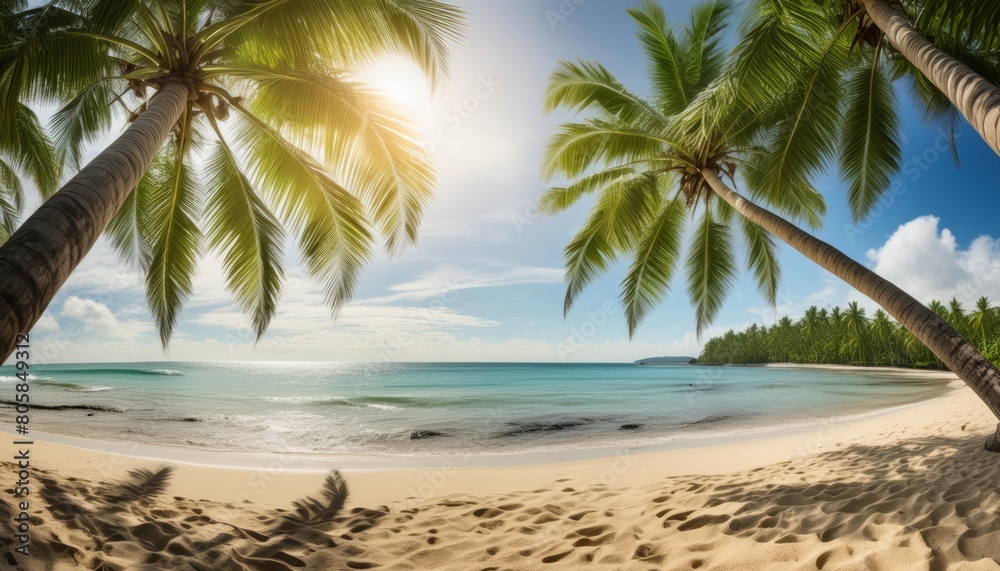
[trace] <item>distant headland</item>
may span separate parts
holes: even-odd
[[[641,365],[680,365],[697,364],[697,358],[682,356],[662,356],[660,357],[654,357],[646,358],[634,361],[634,364]]]

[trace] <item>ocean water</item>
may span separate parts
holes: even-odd
[[[344,454],[492,454],[661,442],[715,434],[737,433],[820,422],[826,419],[860,415],[941,395],[947,390],[943,381],[876,371],[837,371],[801,368],[642,366],[628,364],[300,363],[260,362],[194,363],[167,362],[36,366],[31,380],[32,428],[40,431],[91,438],[227,450]],[[0,423],[13,426],[14,369],[0,366]]]

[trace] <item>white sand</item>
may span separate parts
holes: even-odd
[[[494,458],[386,459],[351,457],[339,461],[201,452],[143,446],[45,439],[31,448],[38,493],[32,500],[32,558],[18,560],[27,569],[95,568],[262,569],[577,569],[770,569],[999,569],[1000,551],[1000,456],[985,453],[981,444],[997,422],[969,389],[959,383],[947,396],[882,415],[772,433],[687,442],[683,448],[574,452],[574,460],[543,463],[545,455]],[[300,529],[281,527],[283,509],[307,494],[318,498],[328,467],[343,469],[351,495],[339,521]],[[166,464],[176,466],[165,492],[153,498],[108,504],[108,498],[121,495],[130,470]],[[1,473],[13,484],[13,468],[7,463]]]

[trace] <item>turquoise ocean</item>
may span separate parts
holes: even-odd
[[[31,379],[32,425],[33,430],[79,437],[223,450],[382,455],[489,454],[656,443],[711,435],[734,434],[818,423],[831,419],[869,414],[945,394],[945,381],[879,371],[838,371],[806,368],[643,366],[629,364],[351,363],[220,362],[216,363],[131,363],[35,366]],[[14,370],[9,366],[0,368],[0,414],[4,426],[13,426]]]

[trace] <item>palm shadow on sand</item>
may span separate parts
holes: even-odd
[[[995,483],[1000,481],[1000,463],[982,448],[982,436],[944,437],[909,438],[886,446],[860,444],[735,474],[671,477],[636,494],[635,516],[625,524],[601,518],[605,510],[628,508],[614,490],[602,485],[563,490],[582,512],[547,506],[549,489],[493,497],[427,499],[415,507],[354,508],[345,514],[348,487],[338,472],[329,475],[319,495],[302,498],[287,510],[177,498],[159,499],[170,476],[169,468],[132,472],[125,481],[100,485],[69,478],[58,482],[42,470],[38,477],[45,509],[34,517],[32,569],[81,568],[116,570],[132,569],[265,570],[387,568],[436,553],[455,568],[488,568],[497,565],[497,543],[508,529],[530,530],[531,545],[522,550],[521,568],[534,568],[553,559],[550,550],[560,548],[559,558],[574,565],[608,556],[608,549],[625,550],[618,555],[637,564],[658,565],[692,556],[688,549],[713,536],[744,545],[746,550],[809,541],[829,545],[813,555],[816,569],[856,569],[899,550],[924,553],[931,570],[959,561],[1000,560],[1000,500]],[[571,546],[551,544],[553,536],[575,539]],[[10,506],[0,501],[0,517],[10,522]],[[475,530],[478,550],[469,551],[469,530]],[[712,553],[698,553],[698,558],[711,567]],[[381,544],[392,537],[392,556]],[[49,517],[62,525],[44,526]]]
[[[107,483],[85,482],[76,478],[54,479],[48,470],[36,470],[38,494],[45,509],[42,514],[32,513],[31,558],[13,557],[13,540],[0,533],[3,567],[37,569],[77,567],[108,571],[131,569],[261,570],[280,571],[330,564],[343,567],[342,557],[334,564],[332,529],[342,523],[354,528],[372,525],[384,512],[356,509],[352,518],[339,517],[349,496],[348,486],[338,471],[327,476],[318,498],[307,496],[292,503],[293,510],[269,510],[175,497],[172,503],[159,500],[168,488],[174,468],[166,465],[155,469],[132,469],[122,481]],[[0,517],[9,522],[12,516],[10,503],[0,499]],[[308,555],[324,549],[328,554],[305,561],[293,553]],[[58,522],[58,526],[45,526],[47,517]],[[368,564],[355,562],[362,569]]]

